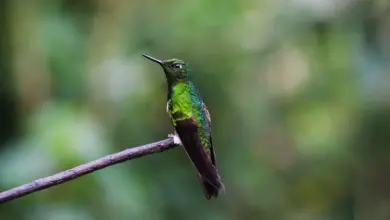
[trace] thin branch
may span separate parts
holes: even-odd
[[[104,168],[110,166],[130,160],[155,153],[162,152],[169,149],[173,148],[176,146],[171,138],[167,139],[137,147],[127,149],[123,151],[114,154],[108,155],[94,161],[89,162],[51,176],[45,177],[34,181],[11,189],[0,193],[0,203],[4,203],[20,197],[22,197],[32,193],[38,191],[55,186],[80,177],[93,172]]]

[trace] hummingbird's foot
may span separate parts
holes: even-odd
[[[174,134],[168,134],[168,137],[173,139],[174,144],[177,145],[182,145],[182,143],[180,138],[176,133]]]

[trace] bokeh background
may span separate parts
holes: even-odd
[[[241,219],[288,220],[390,220],[390,2],[386,0],[219,0],[165,1],[97,0],[93,1],[57,0],[2,0],[0,6],[0,190],[5,190],[127,148],[164,139],[173,130],[165,110],[166,84],[163,72],[159,66],[143,58],[141,54],[146,53],[162,59],[177,57],[188,61],[193,71],[193,78],[210,110],[213,120],[213,133],[218,165],[227,192],[216,200],[206,201],[193,168],[182,149],[178,148],[111,167],[62,185],[0,205],[0,220],[112,220],[145,219],[149,220],[204,219],[226,220]]]

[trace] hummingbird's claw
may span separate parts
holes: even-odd
[[[176,134],[168,134],[168,137],[173,139],[174,144],[177,145],[182,145],[182,143],[179,136]]]

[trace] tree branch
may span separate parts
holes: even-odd
[[[0,193],[0,203],[4,203],[20,197],[22,197],[32,193],[38,191],[55,186],[80,177],[82,176],[115,164],[125,162],[125,161],[160,152],[176,147],[178,145],[175,145],[172,138],[167,139],[137,147],[127,149],[123,151],[114,154],[108,155],[94,161],[89,162],[51,176],[45,177],[34,181],[11,189]]]

